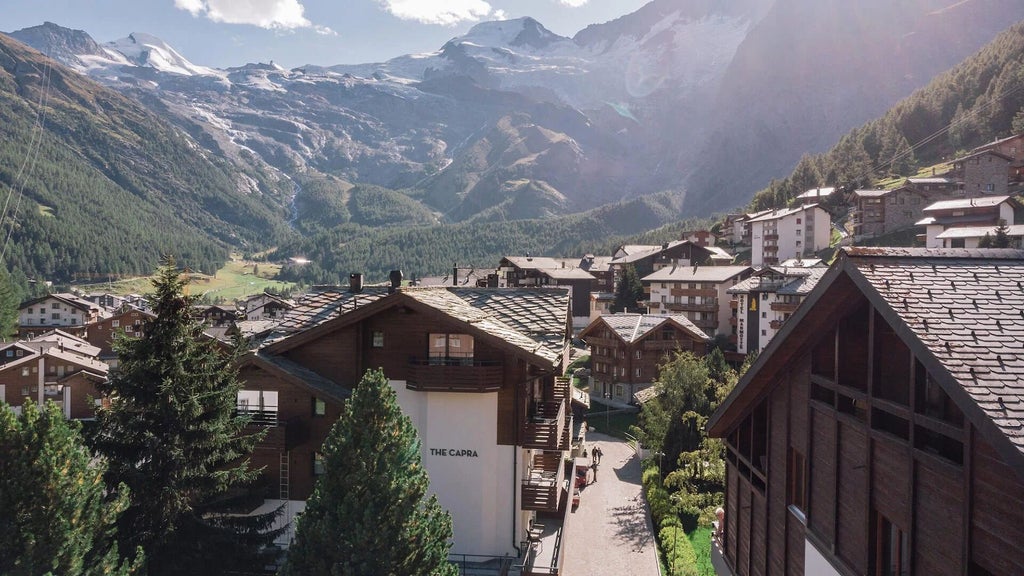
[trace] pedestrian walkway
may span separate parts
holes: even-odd
[[[597,479],[582,490],[580,505],[573,515],[565,536],[566,554],[563,567],[563,576],[620,576],[624,575],[655,576],[659,575],[656,547],[651,523],[642,494],[640,463],[629,444],[620,439],[597,433],[589,433],[587,437],[587,450],[590,455],[595,445],[599,446],[603,455],[597,470]]]

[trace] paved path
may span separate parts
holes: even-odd
[[[597,482],[592,483],[582,490],[580,506],[572,515],[566,535],[566,555],[564,559],[564,576],[620,576],[625,575],[658,576],[658,565],[653,530],[642,494],[640,464],[631,447],[623,440],[592,432],[587,435],[588,454],[596,444],[602,449],[603,457],[598,468]]]

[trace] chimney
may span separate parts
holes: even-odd
[[[487,274],[487,287],[494,288],[498,288],[499,278],[497,273]]]
[[[452,277],[452,282],[453,286],[457,286],[458,284],[458,269],[457,262],[455,262],[454,264],[453,262]]]
[[[350,286],[350,292],[354,293],[358,293],[362,291],[362,287],[363,277],[362,273],[356,272],[351,273],[349,278]]]
[[[392,270],[389,274],[390,285],[388,291],[389,294],[395,293],[401,285],[403,277],[401,270]]]

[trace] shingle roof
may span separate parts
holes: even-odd
[[[933,203],[922,210],[925,212],[964,208],[990,207],[1000,204],[1009,200],[1009,196],[1001,195],[1003,196],[990,196],[941,201]]]
[[[836,263],[831,267],[807,301],[758,358],[709,420],[709,431],[716,436],[727,432],[766,390],[778,382],[777,375],[818,337],[817,328],[829,325],[827,317],[822,315],[822,300],[834,291],[847,295],[858,290],[874,305],[972,422],[1020,476],[1024,478],[1024,251],[1005,249],[941,249],[848,247],[842,250]]]
[[[256,353],[258,358],[294,377],[315,390],[319,391],[338,402],[342,402],[351,395],[351,391],[329,379],[284,357],[273,355]]]
[[[643,278],[642,282],[724,282],[751,269],[749,266],[677,266],[675,267],[664,267]]]
[[[891,190],[877,190],[873,189],[871,190],[855,190],[854,193],[857,197],[870,198],[882,197],[893,191]]]
[[[938,239],[963,238],[978,238],[983,237],[987,234],[994,237],[998,227],[996,226],[984,226],[980,227],[963,227],[949,228],[936,236]],[[1007,227],[1007,235],[1014,237],[1024,236],[1024,225],[1011,225]]]
[[[627,343],[631,343],[641,339],[652,331],[660,327],[670,320],[679,324],[693,336],[702,340],[707,340],[707,335],[687,318],[681,315],[616,314],[599,316],[599,319],[611,328]]]
[[[775,266],[763,268],[750,277],[730,287],[726,292],[732,294],[749,292],[753,290],[770,291],[792,294],[802,294],[808,292],[828,269],[824,267],[811,268],[807,267],[788,267]],[[789,285],[799,283],[799,289],[794,287],[795,291],[783,292],[781,291]],[[808,283],[803,281],[809,278],[813,279]],[[806,286],[806,290],[801,289]]]
[[[569,305],[569,290],[562,288],[528,289],[466,288],[441,288],[403,288],[402,293],[505,341],[523,350],[557,364],[564,349]]]
[[[553,279],[560,280],[595,280],[594,276],[585,270],[578,268],[557,268],[553,269],[546,269],[541,272]]]
[[[353,293],[346,288],[339,287],[305,294],[299,298],[292,309],[287,312],[276,328],[277,332],[287,334],[299,332],[313,327],[347,312],[374,301],[388,294],[388,287],[370,286],[357,293]]]
[[[774,210],[749,220],[749,222],[764,222],[778,219],[818,207],[818,204],[809,204],[802,206],[779,210]]]
[[[806,295],[814,288],[828,270],[829,269],[822,267],[806,269],[810,271],[810,274],[796,278],[779,289],[777,293],[781,295]]]
[[[956,250],[894,249],[865,249],[848,250],[851,261],[907,326],[963,388],[972,399],[1019,450],[1024,452],[1024,282],[1024,251],[991,249]]]

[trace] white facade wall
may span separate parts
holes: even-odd
[[[832,230],[831,216],[827,211],[819,207],[815,207],[810,211],[805,211],[805,214],[813,212],[813,222],[814,228],[812,236],[813,240],[813,245],[810,249],[815,252],[829,247],[831,242]]]
[[[1005,221],[1007,226],[1015,224],[1014,219],[1014,211],[1012,207],[1009,202],[1005,202],[999,205],[999,219]]]
[[[525,452],[516,447],[497,445],[497,393],[424,392],[408,390],[404,381],[391,381],[403,412],[410,417],[419,434],[423,463],[430,477],[432,493],[436,494],[440,505],[452,514],[454,536],[452,553],[502,556],[506,554],[516,557],[515,539],[521,520],[519,509],[519,479],[523,476]]]
[[[777,219],[778,247],[777,257],[779,262],[802,255],[804,248],[804,211],[796,213]],[[797,220],[800,220],[800,224],[797,224]]]
[[[19,325],[26,326],[56,327],[63,326],[77,326],[85,323],[87,313],[64,302],[54,298],[50,298],[20,311],[19,316]],[[52,318],[55,313],[60,318]],[[30,315],[27,310],[33,310]]]
[[[764,265],[763,236],[764,238],[764,222],[750,222],[751,234],[751,265],[757,267]]]
[[[731,317],[731,309],[730,304],[732,296],[726,292],[735,282],[731,279],[730,281],[719,283],[716,287],[718,302],[718,322],[716,334],[731,334],[731,327],[729,320]]]

